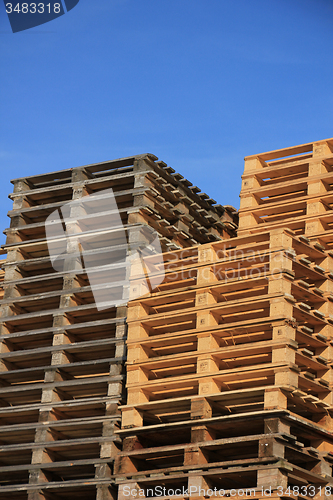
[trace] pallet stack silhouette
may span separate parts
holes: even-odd
[[[7,237],[2,288],[0,399],[0,498],[21,500],[64,499],[105,500],[135,498],[197,500],[222,497],[266,499],[330,498],[333,493],[333,394],[332,390],[333,286],[333,139],[246,157],[239,214],[230,206],[223,207],[151,154],[14,181],[12,221]],[[62,274],[52,268],[45,238],[45,218],[64,203],[112,186],[125,228],[135,229],[130,243],[134,246],[145,237],[147,225],[159,232],[164,262],[156,266],[150,278],[160,284],[148,294],[138,266],[131,266],[129,304],[98,312],[84,268]],[[126,281],[121,264],[115,286]],[[105,245],[92,250],[98,255],[107,249]],[[84,223],[89,227],[89,213]]]
[[[45,219],[65,204],[111,187],[115,195],[124,230],[128,231],[132,249],[144,239],[148,225],[158,233],[163,250],[178,249],[234,236],[237,225],[237,215],[232,207],[222,207],[153,155],[142,155],[99,164],[14,180],[13,209],[9,214],[11,222],[5,247],[7,258],[2,264],[1,287],[3,298],[1,305],[0,334],[0,498],[17,500],[64,499],[104,500],[118,497],[112,465],[121,445],[120,438],[114,432],[120,423],[119,404],[125,402],[125,375],[126,303],[104,310],[97,309],[85,268],[80,265],[83,257],[94,256],[96,273],[106,253],[115,249],[108,247],[108,242],[116,240],[120,230],[105,223],[113,217],[102,209],[100,214],[80,214],[80,230],[89,234],[88,244],[81,253],[67,240],[73,268],[61,272],[52,266],[45,234]],[[126,283],[126,266],[120,262],[115,268],[115,281],[111,286],[118,287]]]

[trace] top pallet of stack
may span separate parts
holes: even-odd
[[[111,161],[45,174],[16,179],[12,181],[15,191],[9,196],[13,201],[13,209],[8,214],[11,219],[11,227],[5,231],[7,235],[6,248],[10,249],[24,242],[25,246],[29,243],[29,247],[41,243],[45,238],[44,222],[47,216],[65,203],[108,188],[113,189],[124,226],[132,224],[147,224],[158,232],[164,249],[179,248],[235,236],[237,225],[236,210],[232,207],[219,205],[211,198],[165,163],[152,154],[144,154]]]
[[[238,235],[242,235],[279,227],[287,227],[299,234],[305,234],[310,237],[325,240],[325,234],[333,228],[333,214],[332,210],[333,198],[333,138],[320,141],[246,157],[242,187],[240,195],[241,200],[239,213],[240,219]]]

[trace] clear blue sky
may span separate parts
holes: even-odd
[[[72,11],[48,24],[15,34],[11,32],[4,5],[0,2],[0,66],[1,70],[0,139],[1,180],[0,229],[8,227],[7,211],[12,207],[7,195],[12,191],[10,179],[147,152],[155,154],[222,204],[239,205],[240,176],[243,170],[243,156],[326,138],[333,137],[333,0],[81,0]]]

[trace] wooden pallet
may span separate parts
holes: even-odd
[[[146,238],[147,225],[157,230],[164,250],[174,250],[174,259],[191,264],[196,262],[198,251],[191,246],[234,236],[237,219],[236,211],[231,207],[222,207],[152,154],[133,157],[37,176],[14,180],[13,208],[9,213],[11,221],[6,243],[7,258],[4,262],[1,284],[2,296],[0,331],[0,468],[1,498],[38,499],[78,498],[105,500],[116,499],[116,488],[113,474],[113,461],[119,447],[119,438],[114,431],[120,424],[119,405],[125,401],[124,369],[126,328],[126,307],[121,305],[102,312],[97,310],[86,271],[79,268],[68,272],[55,272],[52,266],[45,237],[45,218],[66,203],[111,187],[114,192],[123,226],[109,228],[115,215],[112,211],[92,215],[81,211],[77,223],[84,232],[82,245],[85,258],[94,257],[96,275],[100,272],[112,253],[125,251],[121,235],[124,225],[133,248]],[[126,283],[125,267],[118,263],[113,266],[113,278],[106,291],[121,291]],[[82,255],[73,250],[71,256],[80,263]],[[96,217],[102,229],[96,229]]]
[[[333,146],[333,139],[266,153],[245,158],[245,166],[241,194],[241,204],[239,214],[239,235],[248,234],[253,231],[270,229],[287,226],[299,234],[315,234],[322,229],[329,229],[332,222]]]

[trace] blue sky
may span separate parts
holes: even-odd
[[[240,177],[243,171],[243,156],[326,138],[333,136],[333,1],[327,0],[80,0],[79,4],[67,14],[45,25],[13,34],[2,1],[0,5],[0,156],[1,168],[0,229],[8,227],[7,211],[12,207],[7,195],[12,191],[11,179],[147,152],[153,153],[221,203],[239,206]]]

